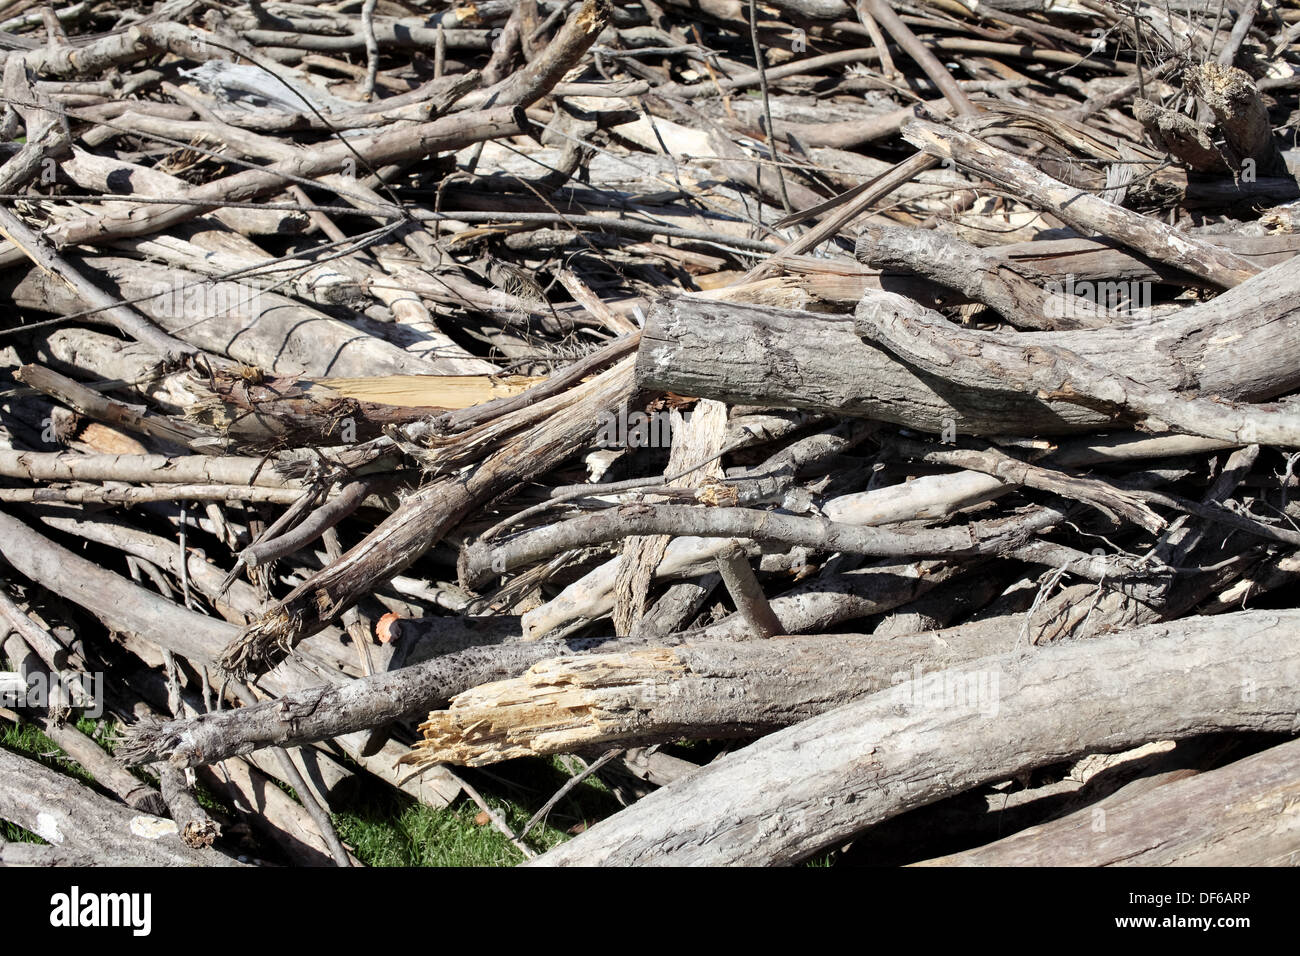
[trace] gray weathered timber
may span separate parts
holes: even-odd
[[[650,310],[638,355],[637,380],[641,387],[744,404],[803,408],[874,418],[934,433],[952,427],[960,434],[1049,435],[1075,433],[1112,424],[1111,417],[1078,405],[1007,392],[1002,388],[955,384],[917,370],[884,349],[864,343],[855,335],[853,318],[676,296],[663,299]],[[1058,346],[1153,388],[1240,401],[1263,401],[1300,387],[1300,301],[1293,292],[1300,279],[1300,259],[1277,265],[1209,302],[1173,315],[1093,330],[1020,333],[1025,345]]]
[[[1098,804],[972,850],[924,861],[922,866],[1293,866],[1300,857],[1300,816],[1293,811],[1300,799],[1300,741],[1290,741],[1223,767],[1130,796],[1122,790]]]
[[[613,743],[665,743],[684,736],[701,739],[753,736],[785,727],[912,678],[914,665],[930,671],[969,662],[1017,646],[1017,628],[1000,619],[928,633],[905,634],[888,641],[868,634],[837,634],[688,644],[554,658],[539,662],[517,677],[479,685],[455,697],[448,708],[430,713],[408,762],[421,767],[446,763],[479,766],[523,756],[562,753]]]
[[[1150,217],[1138,213],[1054,179],[1018,157],[957,128],[947,128],[922,120],[914,120],[901,130],[904,139],[933,156],[953,159],[959,165],[1024,198],[1035,206],[1049,211],[1082,234],[1093,233],[1108,237],[1142,253],[1146,257],[1174,266],[1228,289],[1258,274],[1258,267],[1232,253]],[[953,126],[972,125],[959,119]]]
[[[792,863],[845,840],[865,827],[970,788],[1008,778],[1024,770],[1096,752],[1117,752],[1151,740],[1177,739],[1218,731],[1263,731],[1294,734],[1300,730],[1300,649],[1294,640],[1300,611],[1259,611],[1151,625],[1106,638],[990,657],[928,677],[960,687],[974,677],[997,689],[984,707],[927,700],[928,694],[904,695],[894,687],[766,737],[663,789],[533,861],[534,865],[752,865]]]
[[[88,789],[73,779],[0,748],[0,817],[42,837],[49,843],[72,854],[76,859],[89,858],[99,865],[136,866],[233,866],[236,862],[217,851],[194,849],[182,843],[175,823],[119,804]]]

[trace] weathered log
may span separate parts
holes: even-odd
[[[492,646],[472,646],[407,667],[332,686],[316,686],[249,707],[205,714],[190,720],[142,723],[134,726],[118,751],[128,763],[137,764],[167,760],[179,766],[195,766],[274,745],[290,747],[382,726],[393,720],[426,712],[430,702],[444,701],[471,687],[522,672],[528,666],[550,657],[622,645],[599,639],[567,641],[516,642]],[[626,643],[641,648],[655,639],[627,639]]]
[[[1155,260],[1171,264],[1225,288],[1232,288],[1259,272],[1257,268],[1245,260],[1157,221],[1055,180],[1028,163],[959,129],[949,130],[918,119],[904,128],[902,136],[931,155],[947,158],[1046,209],[1082,233],[1095,232],[1121,242]]]
[[[1108,361],[1082,355],[1050,334],[1029,343],[1012,334],[961,329],[938,314],[894,293],[880,292],[866,295],[855,312],[856,329],[868,342],[881,345],[917,371],[951,385],[977,391],[1056,398],[1110,414],[1150,432],[1170,431],[1244,444],[1260,441],[1285,446],[1300,446],[1300,417],[1291,408],[1227,404],[1219,394],[1205,399],[1112,370]]]
[[[1150,740],[1177,739],[1218,731],[1298,732],[1300,653],[1290,638],[1300,621],[1300,611],[1268,611],[1189,619],[1145,627],[1107,638],[985,658],[969,667],[934,673],[917,686],[881,692],[780,731],[657,792],[534,861],[538,865],[760,864],[793,863],[894,815],[978,785],[1004,779],[1031,768],[1090,753],[1119,751]],[[981,700],[993,714],[980,715]],[[761,789],[747,784],[761,778]]]
[[[197,849],[211,846],[221,832],[221,828],[198,803],[185,779],[184,771],[168,766],[160,770],[160,788],[171,818],[178,826],[182,840],[186,845]]]
[[[92,792],[65,775],[52,771],[37,763],[0,748],[0,817],[28,830],[59,849],[93,858],[98,865],[139,866],[234,866],[240,864],[221,853],[193,849],[182,842],[174,822],[134,810]]]
[[[448,763],[480,766],[522,756],[562,753],[614,743],[661,743],[684,737],[695,739],[751,737],[793,724],[864,696],[913,679],[914,673],[965,663],[1014,646],[1018,636],[1003,624],[1004,640],[997,640],[991,629],[962,628],[879,641],[865,634],[821,635],[719,643],[701,643],[549,659],[535,664],[518,677],[479,685],[451,699],[448,709],[432,711],[419,728],[423,736],[403,762],[419,767]]]
[[[1300,741],[1292,741],[1187,779],[1178,779],[1131,797],[1123,790],[1092,806],[974,849],[924,861],[919,866],[1293,866],[1300,849],[1300,822],[1290,810],[1300,796]]]
[[[176,330],[178,340],[196,348],[259,368],[290,375],[361,377],[382,374],[434,374],[437,367],[393,344],[342,321],[281,294],[236,281],[212,281],[203,276],[123,258],[95,256],[82,261],[83,265],[105,274],[123,297],[135,301],[135,308],[163,330]],[[37,268],[22,276],[7,276],[8,294],[22,306],[43,310],[81,311],[81,303],[63,283]]]
[[[1114,424],[1114,418],[1066,401],[954,383],[915,369],[883,350],[855,340],[848,318],[710,301],[680,296],[661,300],[650,311],[638,354],[637,377],[642,387],[742,403],[815,409],[884,420],[922,431],[963,435],[1058,435]],[[1022,345],[1051,344],[1066,348],[1119,374],[1148,386],[1242,401],[1265,401],[1300,386],[1300,320],[1294,294],[1300,263],[1291,260],[1212,300],[1167,317],[1078,332],[1020,333]]]

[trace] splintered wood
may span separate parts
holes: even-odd
[[[40,4],[0,0],[0,295],[0,609],[0,718],[40,730],[99,787],[1,751],[0,818],[51,845],[0,843],[0,863],[367,865],[378,859],[349,823],[394,792],[433,808],[475,802],[502,863],[1103,865],[1294,861],[1300,829],[1276,822],[1293,791],[1299,733],[1300,417],[1300,193],[1293,133],[1300,118],[1300,11],[1276,4],[983,0],[646,0],[366,0]],[[454,838],[406,859],[473,862]],[[1084,834],[1094,812],[1110,813],[1105,839]]]
[[[449,711],[434,712],[419,728],[423,738],[403,761],[418,766],[443,763],[478,765],[531,754],[565,753],[584,748],[599,740],[635,737],[637,709],[630,706],[663,685],[657,678],[683,674],[685,670],[670,648],[655,648],[619,655],[601,655],[586,659],[548,661],[531,667],[521,678],[484,685],[453,698]]]

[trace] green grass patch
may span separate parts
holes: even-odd
[[[355,798],[332,816],[340,837],[366,866],[513,866],[523,861],[523,854],[490,822],[478,824],[479,806],[463,794],[449,807],[438,809],[422,805],[377,783],[368,782]],[[559,759],[529,758],[494,766],[490,772],[459,770],[516,834],[532,816],[570,777]],[[600,820],[619,808],[608,788],[592,776],[570,791],[528,835],[525,843],[539,854],[569,838],[568,829]]]

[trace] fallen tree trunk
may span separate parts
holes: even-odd
[[[915,368],[887,351],[859,340],[851,318],[675,296],[660,301],[649,312],[638,355],[637,382],[642,387],[745,404],[804,408],[878,419],[929,432],[981,435],[1068,434],[1115,424],[1114,417],[1066,401],[1007,391],[1004,382],[953,382]],[[1300,386],[1300,308],[1293,291],[1300,278],[1300,261],[1291,260],[1264,272],[1211,301],[1165,317],[1082,331],[1026,332],[1016,336],[1022,346],[1056,346],[1149,387],[1242,401],[1265,401]]]
[[[1300,653],[1292,639],[1300,611],[1244,612],[1148,626],[1108,638],[980,659],[969,668],[934,673],[928,686],[878,693],[774,734],[655,793],[534,861],[541,865],[747,865],[792,863],[844,840],[862,828],[961,791],[1043,765],[1090,753],[1119,751],[1150,740],[1176,739],[1218,731],[1298,732]],[[991,694],[992,714],[983,715],[969,685],[982,681]]]

